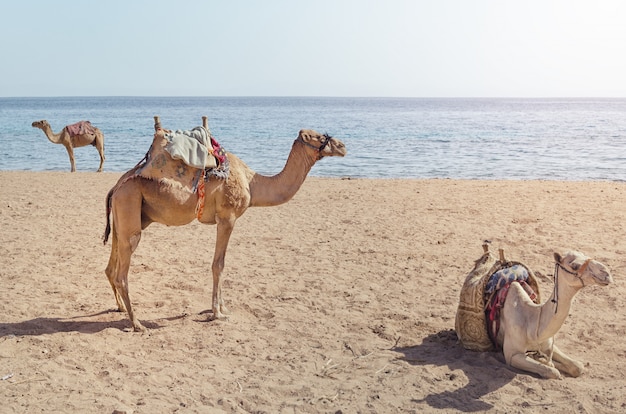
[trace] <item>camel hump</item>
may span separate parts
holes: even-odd
[[[70,135],[70,136],[85,135],[91,135],[95,134],[95,129],[89,121],[79,121],[79,122],[66,126],[65,128]]]

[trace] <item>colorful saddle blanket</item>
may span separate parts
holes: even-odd
[[[95,129],[89,121],[80,121],[74,124],[68,125],[65,128],[71,136],[82,135],[95,135]]]
[[[521,265],[513,265],[513,266],[506,268],[500,270],[491,275],[485,287],[485,295],[490,296],[491,294],[514,281],[527,281],[529,277],[529,273],[525,267]]]
[[[533,301],[537,298],[536,294],[528,283],[529,279],[529,274],[527,269],[523,266],[518,264],[507,268],[502,269],[492,274],[486,284],[484,293],[486,300],[485,314],[488,326],[488,334],[494,345],[498,348],[497,339],[499,328],[500,311],[504,305],[511,283],[518,282]]]

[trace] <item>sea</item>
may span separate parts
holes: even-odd
[[[33,121],[47,119],[55,133],[66,125],[87,119],[105,134],[105,172],[125,172],[141,161],[151,144],[155,115],[160,116],[163,128],[188,130],[202,124],[202,116],[208,116],[211,133],[226,150],[236,154],[256,172],[272,176],[282,169],[300,129],[312,129],[332,135],[345,143],[348,153],[344,158],[324,158],[313,167],[310,175],[321,177],[360,178],[469,179],[611,181],[626,181],[626,98],[372,98],[306,97],[25,97],[21,98],[0,98],[0,170],[49,171],[70,171],[70,163],[65,147],[48,142],[42,131],[31,126]],[[99,162],[97,151],[90,146],[75,149],[77,172],[97,171]]]

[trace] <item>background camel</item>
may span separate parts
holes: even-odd
[[[55,134],[46,120],[32,122],[32,126],[43,130],[48,139],[53,143],[58,144],[62,144],[66,149],[70,158],[71,168],[71,172],[76,172],[74,154],[73,148],[81,147],[89,145],[95,146],[100,156],[100,163],[98,172],[102,172],[103,164],[105,159],[104,152],[104,135],[98,128],[94,127],[87,121],[82,121],[78,123],[64,127],[60,133]],[[82,128],[72,128],[81,124]]]
[[[164,171],[199,171],[185,165],[179,160],[174,160],[164,152],[153,158],[148,155],[146,162],[125,173],[107,195],[107,226],[104,236],[104,244],[112,231],[112,247],[109,261],[105,271],[114,293],[119,311],[127,311],[135,331],[145,330],[132,310],[128,289],[128,273],[131,256],[137,247],[143,230],[153,222],[178,226],[188,224],[196,218],[204,224],[217,224],[217,235],[212,268],[213,277],[212,318],[224,318],[226,310],[221,292],[225,255],[230,237],[236,221],[250,206],[275,206],[289,201],[299,189],[314,164],[324,156],[343,156],[347,153],[344,144],[339,140],[312,130],[301,130],[293,145],[285,166],[276,176],[268,177],[257,174],[232,153],[227,153],[230,169],[228,179],[212,179],[206,182],[204,189],[205,200],[200,206],[198,192],[189,190],[189,186],[181,185],[181,181],[168,178],[150,179],[139,175],[138,171],[145,165],[157,164]],[[150,151],[165,147],[164,132],[155,116],[156,134]],[[192,181],[196,173],[187,173]]]

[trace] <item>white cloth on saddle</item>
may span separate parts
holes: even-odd
[[[211,143],[210,135],[207,129],[203,127],[197,127],[190,130],[177,130],[170,133],[166,133],[165,137],[168,142],[164,149],[175,159],[179,159],[189,166],[200,169],[217,167],[217,163],[214,156],[209,152],[209,148],[212,148]]]

